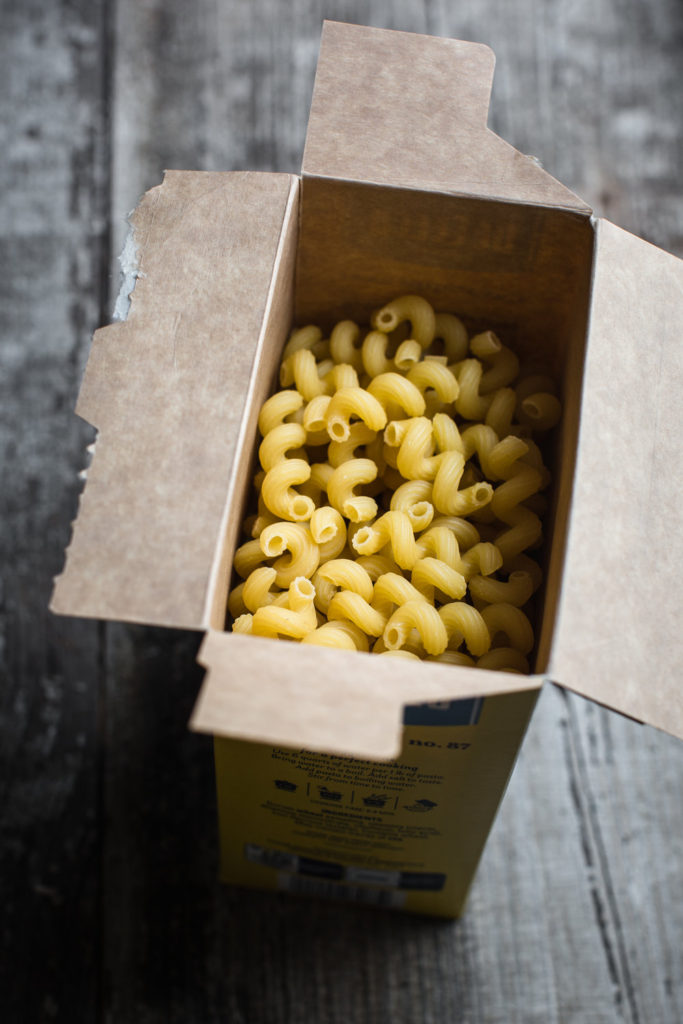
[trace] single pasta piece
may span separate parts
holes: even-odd
[[[319,327],[312,325],[307,325],[292,332],[288,341],[283,351],[282,360],[284,362],[297,351],[301,349],[307,349],[311,350],[322,338],[322,333]]]
[[[294,383],[296,390],[300,392],[307,403],[315,396],[326,392],[326,386],[321,377],[320,371],[327,373],[331,367],[318,364],[311,350],[301,348],[282,363],[280,371],[280,385],[284,388]]]
[[[425,409],[424,399],[420,391],[410,379],[393,372],[383,372],[371,380],[367,387],[368,392],[374,396],[386,410],[389,404],[398,405],[408,417],[421,416]]]
[[[508,348],[502,344],[496,334],[492,331],[487,331],[473,337],[470,342],[470,350],[476,357],[491,364],[491,368],[483,374],[480,381],[479,390],[481,394],[486,395],[498,388],[505,387],[514,381],[519,371],[519,361],[516,355]]]
[[[445,562],[433,557],[426,557],[416,562],[411,573],[411,580],[414,585],[428,601],[435,602],[435,589],[453,599],[460,599],[465,596],[467,589],[467,582],[463,575]]]
[[[232,631],[235,633],[239,633],[251,635],[252,634],[253,620],[253,615],[249,613],[238,615],[235,619],[232,626]]]
[[[397,370],[402,373],[406,372],[422,358],[422,349],[419,343],[413,339],[405,339],[398,347],[394,356],[394,364]]]
[[[296,423],[285,423],[270,430],[265,436],[259,448],[259,460],[262,468],[266,473],[284,459],[286,451],[298,448],[306,442],[306,428]]]
[[[476,657],[483,655],[490,648],[491,640],[488,628],[480,612],[462,600],[443,605],[438,612],[449,636],[447,646],[451,649],[457,649],[464,641],[471,654]]]
[[[534,586],[531,574],[521,569],[510,573],[507,581],[494,579],[480,575],[475,575],[469,581],[470,592],[478,607],[482,604],[497,604],[503,602],[520,607],[527,603],[533,592]]]
[[[329,389],[333,393],[343,387],[359,387],[359,382],[358,375],[352,364],[334,364],[331,370],[325,375],[324,382]]]
[[[311,477],[311,466],[302,459],[284,458],[267,472],[262,484],[261,493],[266,506],[270,512],[282,519],[298,522],[309,520],[315,507],[313,500],[309,497],[294,490],[293,485],[302,484]]]
[[[246,579],[252,571],[264,562],[269,556],[265,555],[261,546],[259,538],[244,543],[236,550],[233,562],[233,565],[238,575]]]
[[[373,599],[373,582],[367,571],[354,560],[341,558],[330,561],[319,567],[318,576],[322,579],[329,581],[337,587],[359,594],[368,603]]]
[[[386,425],[387,420],[385,411],[376,398],[360,387],[354,388],[342,388],[334,394],[327,411],[327,428],[330,438],[335,441],[346,441],[349,435],[349,421],[351,416],[355,416],[362,420],[372,431],[382,430]]]
[[[310,579],[318,567],[320,558],[319,549],[306,526],[296,523],[282,522],[265,528],[259,538],[259,545],[264,555],[269,558],[278,558],[273,567],[276,571],[276,584],[282,588],[288,588],[295,578],[301,576]],[[287,550],[290,554],[289,558],[284,554]]]
[[[329,441],[326,426],[326,416],[331,397],[325,394],[316,396],[308,402],[303,410],[302,423],[307,435],[307,443],[312,444],[318,442],[318,438],[323,438],[322,444]]]
[[[271,593],[271,587],[276,583],[277,572],[274,568],[263,566],[252,571],[242,586],[242,592],[243,600],[247,610],[253,613],[260,607],[274,602],[278,595]]]
[[[374,523],[364,526],[357,530],[352,539],[352,546],[359,554],[366,555],[373,554],[382,549],[388,542],[390,546],[395,561],[403,569],[411,569],[417,560],[417,547],[410,520],[405,512],[397,511],[389,511],[377,519]]]
[[[356,651],[358,649],[352,637],[345,630],[338,628],[338,622],[326,622],[302,638],[302,643],[318,646]]]
[[[390,509],[404,511],[408,516],[415,532],[422,531],[430,525],[434,514],[434,508],[431,502],[432,485],[430,481],[420,480],[409,480],[397,487],[392,495],[390,503]]]
[[[350,365],[359,373],[362,368],[361,352],[357,344],[360,333],[360,329],[356,323],[350,320],[345,320],[336,324],[330,335],[330,354],[335,363],[342,363]]]
[[[491,501],[494,493],[493,488],[488,482],[482,481],[458,490],[465,466],[465,459],[459,451],[444,451],[439,457],[438,468],[434,478],[432,501],[437,510],[445,515],[464,516],[482,508]]]
[[[486,416],[485,424],[493,429],[498,438],[502,440],[510,433],[517,402],[517,396],[514,390],[508,387],[502,387],[495,391]]]
[[[455,369],[460,391],[455,403],[455,409],[465,420],[484,420],[493,399],[492,395],[484,396],[480,394],[480,386],[483,370],[481,362],[477,359],[470,358],[455,364]]]
[[[328,497],[331,505],[354,523],[365,522],[374,518],[377,513],[377,504],[372,497],[353,494],[353,487],[374,481],[377,475],[377,464],[368,459],[351,459],[338,466],[330,476],[327,487]]]
[[[378,610],[374,608],[357,593],[343,590],[334,595],[328,607],[328,616],[329,620],[342,619],[348,619],[360,628],[365,634],[373,636],[380,636],[383,632],[386,621],[386,617]]]
[[[385,645],[390,651],[403,647],[411,628],[417,629],[424,647],[428,654],[439,654],[446,649],[448,642],[447,630],[437,610],[425,600],[416,600],[400,605],[390,617],[382,634]]]
[[[375,581],[371,604],[389,618],[395,606],[401,606],[409,601],[424,600],[424,595],[415,586],[399,573],[394,571],[387,571]]]
[[[442,340],[444,352],[450,364],[458,362],[466,357],[468,349],[468,333],[462,321],[456,316],[452,314],[437,312],[435,316],[435,323],[434,340]]]
[[[285,418],[298,411],[304,404],[303,396],[298,391],[292,390],[287,390],[278,392],[266,400],[259,413],[258,424],[259,430],[264,437],[271,431],[282,424]]]
[[[273,605],[261,607],[254,613],[252,624],[252,634],[268,637],[284,636],[294,639],[301,639],[317,628],[317,619],[314,606],[315,589],[310,580],[303,577],[296,577],[289,586],[289,608],[284,608]]]
[[[379,331],[369,331],[363,341],[361,351],[362,364],[366,374],[371,379],[394,369],[393,361],[386,355],[389,344],[389,339],[386,334]]]
[[[331,466],[336,468],[342,464],[355,458],[355,452],[358,447],[369,444],[375,440],[378,435],[362,422],[350,423],[349,436],[345,441],[331,441],[328,446],[328,460]],[[377,469],[376,460],[373,460]]]
[[[527,617],[521,609],[509,603],[499,603],[489,605],[482,609],[481,615],[486,624],[492,639],[500,632],[504,633],[508,640],[508,646],[527,654],[532,650],[534,642],[533,630]]]
[[[447,366],[440,364],[436,359],[430,359],[417,364],[407,373],[407,380],[413,384],[423,394],[428,389],[434,390],[443,405],[451,405],[459,395],[459,385],[457,379]]]
[[[435,331],[435,315],[432,307],[424,298],[414,295],[404,295],[385,305],[372,316],[371,321],[374,328],[387,334],[396,329],[402,321],[409,320],[411,324],[411,337],[419,342],[423,350],[427,349],[434,337]]]
[[[392,421],[385,432],[385,439],[391,447],[394,439],[401,437],[396,461],[398,470],[405,479],[433,480],[436,475],[442,456],[433,456],[432,422],[426,417],[416,417],[406,421]],[[406,428],[399,427],[399,423],[406,423]]]
[[[383,575],[387,573],[400,573],[400,569],[393,559],[381,554],[359,556],[355,561],[367,571],[374,583]]]
[[[343,550],[346,545],[347,537],[346,525],[342,516],[338,511],[330,506],[321,506],[313,512],[310,523],[310,533],[319,549],[320,562],[323,563],[337,557]]]
[[[520,419],[524,422],[529,423],[537,430],[548,430],[557,425],[561,416],[561,405],[559,401],[554,395],[544,392],[536,392],[524,399],[521,403]]]

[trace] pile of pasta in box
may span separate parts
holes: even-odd
[[[232,882],[450,916],[459,915],[542,682],[549,679],[642,721],[683,736],[683,701],[676,675],[675,593],[681,587],[671,549],[680,432],[655,410],[680,408],[679,329],[683,284],[680,261],[594,216],[584,202],[486,128],[494,56],[482,45],[334,23],[325,23],[301,177],[283,174],[172,172],[144,198],[131,220],[139,270],[127,320],[97,331],[76,410],[99,430],[96,449],[52,607],[55,611],[205,631],[199,659],[208,671],[191,726],[215,736],[223,878]]]

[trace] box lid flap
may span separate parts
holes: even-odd
[[[274,265],[289,223],[296,225],[297,178],[285,174],[183,172],[169,171],[162,185],[146,194],[131,220],[138,253],[138,276],[127,321],[96,331],[76,411],[99,430],[63,574],[57,579],[51,606],[55,612],[187,628],[202,628],[223,623],[226,588],[224,550],[242,420],[256,355],[269,329]]]
[[[683,654],[679,605],[677,601],[683,564],[683,450],[680,412],[683,407],[683,262],[603,220],[598,220],[580,432],[564,572],[549,671],[552,680],[623,713],[683,738]]]
[[[324,751],[335,754],[381,760],[397,756],[401,748],[404,705],[537,689],[543,678],[423,662],[416,674],[414,661],[289,643],[286,658],[276,659],[273,644],[281,645],[283,641],[212,631],[206,634],[197,660],[208,669],[190,724],[196,731],[242,739]]]
[[[303,176],[326,177],[545,205],[590,214],[590,207],[547,173],[533,159],[521,154],[486,127],[495,58],[488,46],[457,40],[325,21],[303,160]]]

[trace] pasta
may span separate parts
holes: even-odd
[[[259,413],[259,468],[254,478],[258,500],[243,524],[246,538],[236,551],[233,564],[239,580],[227,597],[234,632],[377,655],[526,673],[534,644],[530,604],[543,579],[539,565],[527,552],[540,544],[549,475],[537,440],[558,423],[562,411],[553,379],[537,371],[519,378],[519,358],[489,329],[470,337],[464,323],[452,313],[436,312],[426,299],[408,293],[377,309],[365,328],[351,319],[338,322],[327,338],[314,324],[293,330],[283,350],[278,391],[265,401]]]

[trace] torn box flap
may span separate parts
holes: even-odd
[[[543,680],[539,677],[422,662],[417,673],[414,661],[292,643],[288,645],[286,658],[277,658],[273,644],[280,648],[283,641],[212,631],[206,634],[197,660],[208,669],[190,724],[194,730],[222,736],[379,760],[397,757],[401,748],[404,705],[477,697],[538,689]]]
[[[683,738],[683,650],[680,615],[683,556],[683,431],[681,421],[683,402],[683,262],[601,219],[597,229],[579,444],[564,572],[549,671],[553,680],[604,705]]]
[[[589,215],[591,208],[541,168],[534,159],[524,156],[486,127],[495,58],[488,46],[469,42],[326,21],[324,26],[303,161],[303,177],[322,177],[549,206]]]
[[[127,320],[96,332],[76,411],[98,429],[96,447],[62,575],[57,579],[51,607],[55,612],[185,628],[202,628],[223,623],[229,570],[226,555],[238,525],[230,515],[241,444],[250,426],[245,412],[251,387],[255,387],[261,350],[270,345],[282,346],[291,318],[291,299],[296,235],[298,178],[282,174],[170,172],[160,186],[147,193],[131,220],[140,267]]]

